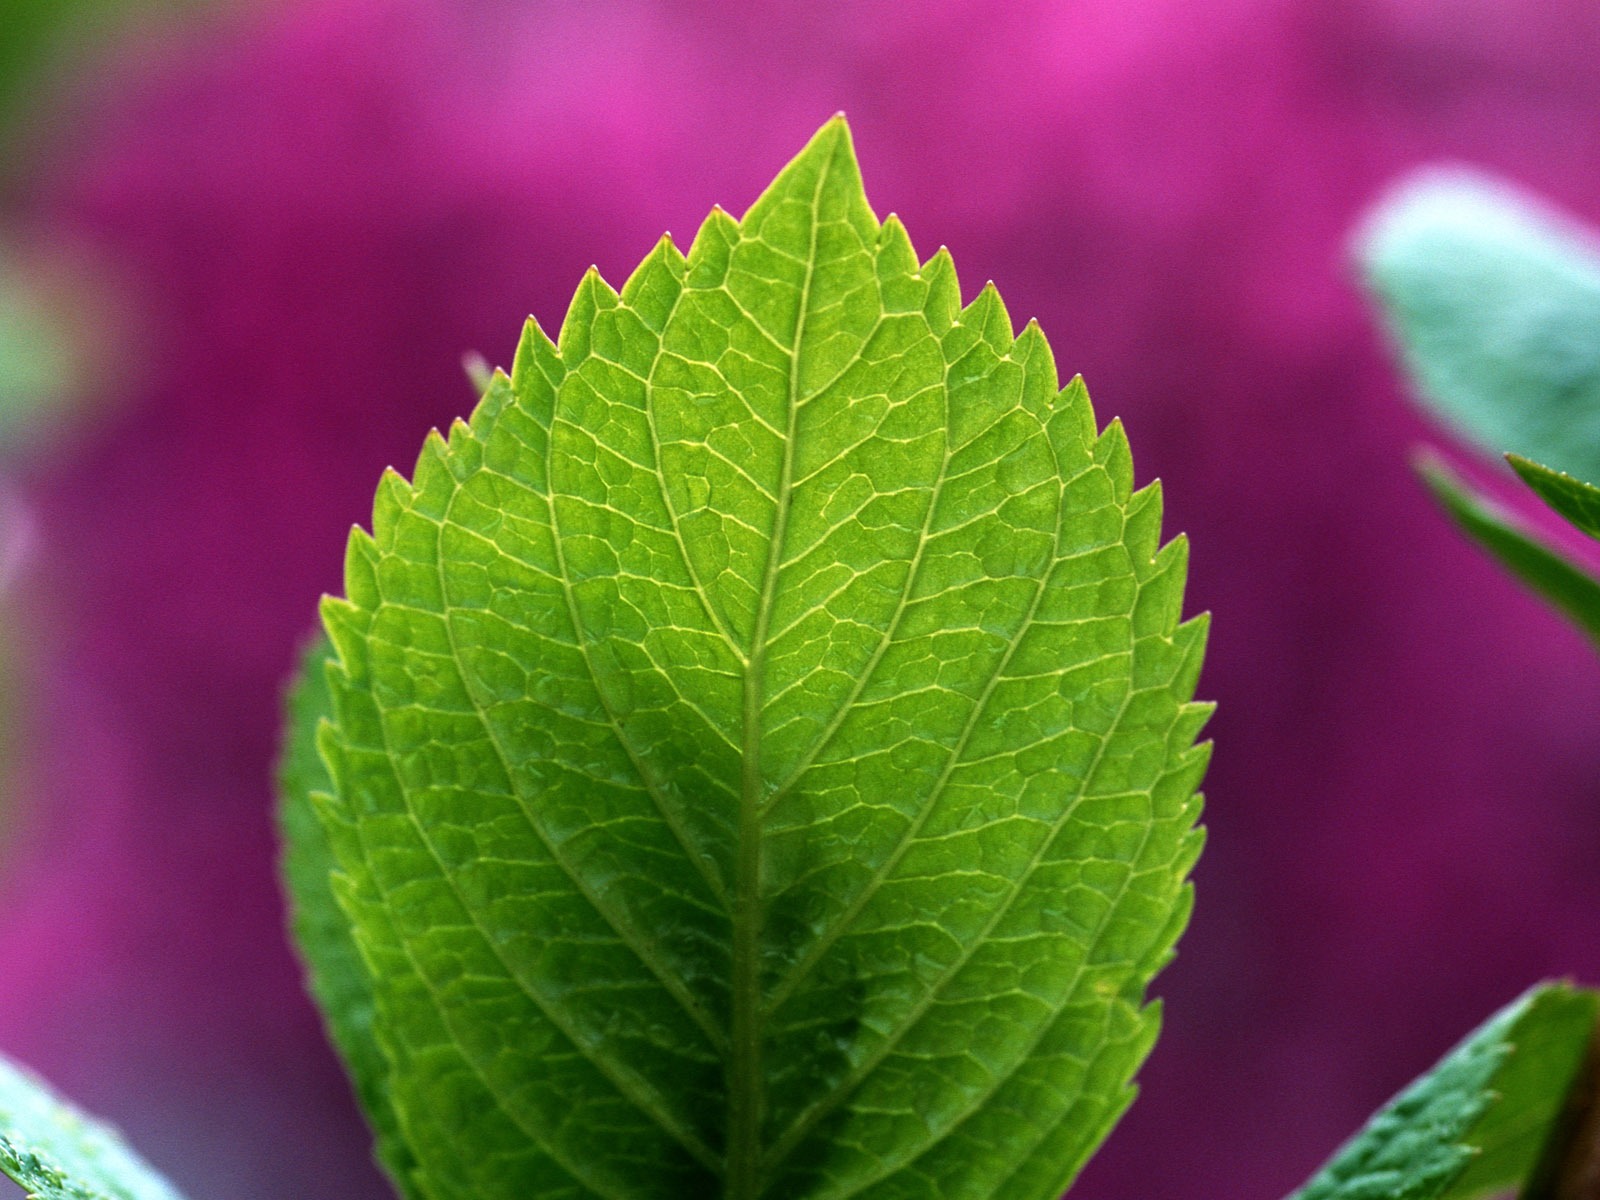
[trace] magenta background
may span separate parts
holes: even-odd
[[[1501,1002],[1551,973],[1600,981],[1600,665],[1585,645],[1446,528],[1408,470],[1410,448],[1430,432],[1410,408],[1349,277],[1345,238],[1367,201],[1405,167],[1446,156],[1490,166],[1600,221],[1600,9],[1587,0],[1531,5],[1524,0],[1110,0],[840,4],[346,0],[279,4],[130,49],[103,67],[13,217],[115,267],[126,323],[116,412],[22,480],[38,522],[29,635],[37,666],[32,803],[0,897],[0,1044],[121,1125],[197,1199],[381,1196],[360,1129],[282,939],[269,806],[279,684],[385,464],[409,468],[424,432],[470,405],[458,359],[469,348],[506,362],[527,311],[554,328],[589,262],[618,284],[664,228],[686,238],[716,201],[738,212],[829,113],[848,110],[876,208],[903,216],[921,253],[949,244],[969,295],[993,277],[1018,323],[1037,315],[1064,370],[1084,372],[1102,419],[1125,418],[1140,478],[1166,481],[1169,525],[1194,539],[1191,608],[1216,614],[1203,692],[1220,702],[1196,917],[1177,961],[1158,981],[1168,1020],[1135,1108],[1073,1193],[1082,1200],[1270,1200],[1297,1184],[1371,1108]]]

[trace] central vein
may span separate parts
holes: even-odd
[[[761,749],[768,639],[790,509],[800,378],[800,355],[817,252],[817,207],[830,165],[825,163],[818,177],[812,204],[809,240],[790,355],[785,436],[773,524],[742,694],[743,754],[732,928],[732,1015],[728,1080],[729,1110],[725,1200],[757,1200],[762,1191],[762,1135],[765,1095],[762,1061],[763,1023],[760,971],[762,839],[761,816],[765,791]]]

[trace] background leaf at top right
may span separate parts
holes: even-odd
[[[1600,480],[1600,240],[1585,227],[1506,184],[1463,169],[1429,168],[1404,181],[1377,205],[1355,247],[1365,282],[1421,402],[1467,442],[1508,460],[1520,478],[1558,514],[1590,537],[1600,537],[1600,490],[1585,480]],[[1429,453],[1417,465],[1435,497],[1460,528],[1600,644],[1600,584],[1585,565],[1523,524]]]
[[[1583,480],[1600,481],[1600,239],[1582,225],[1503,182],[1463,169],[1434,167],[1404,180],[1378,204],[1357,241],[1356,251],[1364,280],[1418,395],[1428,409],[1465,440],[1496,456],[1511,451]]]

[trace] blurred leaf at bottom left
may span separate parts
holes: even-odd
[[[39,1200],[183,1200],[176,1189],[126,1145],[115,1130],[81,1113],[28,1071],[0,1057],[0,1170]]]

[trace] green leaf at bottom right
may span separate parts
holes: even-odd
[[[1532,990],[1496,1014],[1374,1116],[1292,1200],[1465,1200],[1522,1189],[1536,1173],[1543,1173],[1559,1147],[1552,1144],[1566,1130],[1565,1112],[1593,1035],[1600,995],[1563,984],[1546,984]]]

